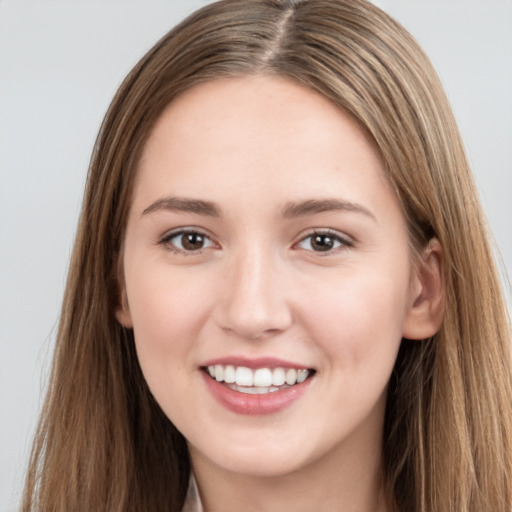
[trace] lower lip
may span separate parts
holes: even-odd
[[[309,387],[313,378],[310,377],[300,384],[296,384],[288,388],[264,394],[249,394],[236,391],[231,389],[225,385],[216,381],[204,372],[201,372],[209,390],[217,401],[224,407],[230,411],[238,414],[251,415],[263,415],[276,413],[286,408],[291,405],[301,397]]]

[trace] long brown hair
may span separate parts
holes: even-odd
[[[50,384],[34,446],[23,500],[23,511],[179,511],[183,504],[190,468],[186,442],[153,400],[138,365],[132,332],[119,326],[113,314],[119,302],[118,263],[138,159],[153,126],[163,109],[180,93],[198,83],[223,77],[263,74],[285,76],[319,92],[360,121],[378,145],[407,220],[412,248],[420,249],[435,235],[443,248],[446,301],[443,325],[435,337],[421,341],[403,341],[389,388],[384,435],[384,463],[388,490],[396,510],[427,512],[511,512],[512,503],[512,391],[509,320],[497,276],[483,216],[455,121],[434,69],[411,36],[387,15],[365,0],[225,0],[205,7],[185,20],[155,45],[126,78],[105,116],[93,154],[63,305]]]

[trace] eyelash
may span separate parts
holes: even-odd
[[[169,233],[162,238],[159,243],[165,246],[172,252],[178,254],[187,256],[200,254],[204,250],[214,245],[214,243],[208,235],[200,230],[191,228],[189,229],[182,229]],[[202,247],[196,250],[188,250],[183,247],[183,240],[181,243],[181,248],[172,243],[172,239],[178,239],[179,237],[183,237],[186,235],[197,235],[203,238],[204,240],[209,242],[206,247]]]
[[[200,254],[204,250],[215,245],[209,236],[200,230],[194,229],[181,229],[172,232],[164,236],[159,243],[166,246],[171,252],[187,256]],[[301,248],[308,251],[313,252],[321,256],[326,256],[339,251],[344,247],[349,248],[354,246],[354,242],[333,230],[327,229],[319,229],[311,232],[294,244],[293,248]],[[177,247],[171,240],[178,239],[187,235],[196,235],[202,237],[204,241],[208,241],[208,245],[195,250],[188,250],[183,247],[183,241],[181,241],[181,247]],[[323,251],[322,250],[316,251],[313,248],[309,249],[300,246],[309,239],[310,241],[310,247],[314,236],[321,237],[330,238],[336,246]]]
[[[309,239],[310,241],[310,247],[314,237],[324,237],[332,239],[337,246],[329,249],[325,251],[316,251],[312,249],[306,249],[302,247],[304,249],[315,253],[320,256],[327,256],[336,253],[344,248],[354,247],[354,242],[347,237],[343,236],[338,232],[333,230],[327,229],[318,229],[310,232],[307,236],[303,237],[300,241],[295,244],[295,247],[299,246]]]

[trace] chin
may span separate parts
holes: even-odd
[[[259,442],[241,445],[230,443],[228,447],[219,445],[212,451],[212,446],[200,451],[196,448],[190,447],[193,462],[206,459],[209,463],[226,471],[240,475],[263,478],[280,477],[296,472],[305,467],[309,464],[307,454],[297,448],[300,444],[287,445],[282,443],[277,447],[272,443],[267,444]]]

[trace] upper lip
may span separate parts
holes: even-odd
[[[250,358],[242,356],[227,356],[208,360],[199,366],[204,367],[218,365],[230,365],[238,367],[246,367],[251,369],[266,368],[275,368],[279,367],[284,368],[307,369],[312,369],[310,366],[300,363],[272,357],[264,357]]]

